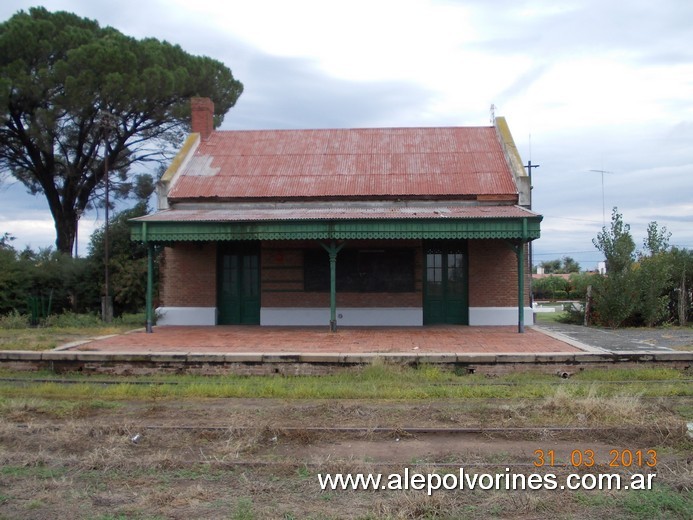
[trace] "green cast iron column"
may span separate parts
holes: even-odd
[[[152,309],[153,301],[153,258],[154,254],[153,249],[154,247],[152,243],[148,243],[147,252],[147,278],[146,301],[146,333],[153,333],[153,307]]]
[[[524,333],[524,252],[524,247],[527,242],[527,219],[523,217],[522,228],[522,239],[517,248],[518,262],[518,333]]]
[[[330,330],[336,333],[336,264],[338,252],[344,247],[344,244],[337,246],[334,240],[328,245],[321,243],[321,246],[328,252],[330,265]]]
[[[152,305],[153,299],[153,244],[148,240],[147,231],[147,222],[142,222],[142,242],[147,245],[147,276],[145,312],[146,314],[146,333],[153,333],[153,315]]]
[[[521,242],[518,247],[517,251],[518,259],[518,310],[518,333],[524,333],[524,242]]]

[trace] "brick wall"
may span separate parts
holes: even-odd
[[[191,128],[192,132],[200,133],[202,138],[205,139],[209,137],[213,130],[214,104],[209,98],[191,98]]]
[[[156,361],[156,355],[140,355],[128,356],[120,355],[104,361],[64,360],[58,361],[39,359],[22,360],[0,359],[0,365],[7,370],[32,372],[36,371],[53,372],[57,374],[76,372],[83,374],[133,375],[182,374],[213,375],[326,375],[347,371],[357,373],[376,359],[360,362],[345,361],[341,362],[236,362],[230,361],[208,362],[198,362],[187,360],[184,354],[180,360]],[[604,361],[594,356],[589,356],[594,359],[577,359],[569,363],[541,360],[535,363],[528,362],[522,363],[495,362],[477,363],[472,360],[464,361],[435,363],[436,367],[458,373],[472,373],[492,375],[500,375],[520,373],[534,373],[556,375],[563,373],[574,374],[587,369],[593,370],[634,369],[642,368],[644,362],[656,367],[685,372],[690,368],[690,360],[656,359],[641,360],[636,356],[621,356]],[[420,366],[418,361],[405,362],[382,357],[382,362],[398,366]]]
[[[160,294],[162,307],[216,307],[216,243],[179,243],[172,247],[167,247],[164,251],[164,264],[162,269],[161,290]]]
[[[518,285],[517,280],[517,255],[506,242],[499,240],[470,240],[468,244],[469,262],[469,307],[506,307],[517,306]],[[525,246],[525,305],[529,304],[531,274],[527,259],[527,246]]]
[[[329,307],[330,292],[304,292],[304,280],[303,251],[307,248],[320,248],[316,242],[266,242],[262,244],[261,261],[261,301],[263,307]],[[422,265],[423,259],[420,241],[386,241],[372,242],[350,241],[347,247],[364,248],[416,248],[415,263],[415,292],[381,293],[355,293],[337,292],[337,306],[345,307],[422,307]],[[328,257],[325,252],[325,261],[328,262]],[[337,265],[339,269],[339,256]]]
[[[165,249],[161,285],[161,305],[174,307],[216,307],[216,244],[180,243]],[[329,307],[329,292],[303,292],[303,249],[309,247],[316,247],[316,242],[264,242],[261,251],[261,303],[263,307]],[[511,307],[517,305],[517,261],[515,253],[505,242],[494,240],[470,240],[468,244],[469,262],[469,306],[474,307]],[[423,251],[419,241],[387,241],[379,242],[349,243],[354,247],[412,247],[416,249],[415,264],[415,291],[403,293],[337,293],[337,305],[344,307],[421,307],[422,301]],[[529,305],[530,268],[525,261],[525,304]]]

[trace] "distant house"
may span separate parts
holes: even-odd
[[[132,220],[132,239],[165,246],[161,270],[159,324],[202,325],[230,324],[307,325],[417,326],[441,323],[480,325],[505,325],[531,323],[527,243],[539,237],[541,216],[529,211],[530,183],[503,117],[486,127],[213,131],[211,100],[197,97],[192,103],[192,132],[158,185],[159,212]]]

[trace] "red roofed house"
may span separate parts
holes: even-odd
[[[437,323],[480,325],[523,325],[533,319],[529,299],[530,270],[526,260],[528,242],[539,237],[541,216],[529,211],[530,183],[504,119],[497,117],[493,126],[484,127],[225,131],[212,130],[213,103],[207,98],[193,99],[192,133],[159,183],[159,212],[132,221],[132,239],[166,245],[161,270],[159,324],[204,325],[229,324],[294,325],[357,325],[418,326]],[[148,294],[149,312],[152,300],[150,276]]]

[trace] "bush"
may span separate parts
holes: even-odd
[[[650,327],[660,324],[669,317],[668,307],[669,301],[669,291],[674,282],[669,278],[673,267],[664,252],[652,256],[642,258],[635,271],[638,281],[640,292],[637,312],[644,325]]]
[[[110,291],[113,298],[115,316],[125,313],[135,313],[145,307],[147,271],[147,246],[141,243],[131,242],[130,235],[129,219],[145,215],[148,211],[146,203],[139,203],[133,208],[119,212],[109,223],[109,261]],[[87,273],[92,287],[99,289],[104,286],[104,268],[105,228],[99,228],[92,236],[89,248],[89,260],[90,264]],[[158,247],[155,254],[154,269],[154,275],[155,285],[157,280],[158,263],[157,259]],[[94,307],[100,306],[100,293],[96,292],[92,297],[99,300],[94,302]]]
[[[13,311],[5,315],[0,316],[0,329],[24,329],[29,327],[29,318],[27,315],[23,315],[16,311]]]
[[[79,325],[89,318],[75,318],[72,313],[100,313],[104,281],[104,228],[92,234],[88,258],[73,258],[68,255],[56,252],[49,248],[35,252],[29,249],[19,252],[11,246],[9,235],[0,236],[0,316],[9,313],[32,314],[36,325],[50,314],[60,315],[69,310],[67,317],[57,318],[69,326],[71,321],[77,320]],[[142,203],[117,215],[109,222],[109,257],[110,293],[113,298],[115,315],[137,312],[144,308],[145,303],[147,272],[147,246],[131,241],[128,219],[146,214],[148,210],[146,204]],[[154,280],[156,285],[158,264],[155,256],[154,267]],[[154,254],[158,254],[160,248],[156,248]],[[55,317],[51,315],[50,320],[55,321]]]
[[[639,253],[635,262],[635,245],[630,234],[630,226],[624,223],[618,211],[614,207],[610,229],[604,228],[592,242],[606,256],[607,276],[594,278],[593,307],[594,322],[616,328],[622,324],[652,326],[679,321],[679,325],[685,325],[693,309],[691,305],[693,281],[693,252],[685,249],[670,248],[668,243],[671,233],[666,232],[666,227],[659,228],[656,222],[650,222],[644,244],[647,253]]]
[[[568,292],[564,290],[555,290],[552,295],[554,300],[564,300],[568,298]]]
[[[105,326],[100,316],[93,314],[79,314],[68,311],[61,314],[52,314],[38,323],[38,327],[69,328],[97,328]],[[24,314],[14,311],[0,317],[0,329],[24,329],[31,326],[29,315]],[[145,323],[146,318],[144,313],[135,313],[133,314],[124,314],[120,317],[114,318],[112,325],[119,326],[129,326],[133,328],[137,328],[142,327]]]
[[[594,279],[600,275],[593,273],[571,273],[569,280],[569,298],[584,301],[586,298],[587,287],[595,284]]]
[[[566,303],[563,308],[563,313],[559,316],[558,321],[562,323],[581,325],[584,325],[584,320],[585,312],[583,306],[576,306],[572,303]]]
[[[561,298],[565,299],[567,296],[569,288],[568,281],[559,276],[550,276],[533,280],[532,287],[533,296],[535,300],[553,300]]]
[[[66,328],[79,328],[98,327],[103,326],[103,322],[100,317],[94,314],[77,314],[69,311],[61,314],[53,314],[44,320],[43,325],[47,327]]]
[[[114,317],[113,323],[116,325],[130,326],[134,328],[139,328],[144,326],[146,322],[146,313],[142,312],[143,313],[139,313],[123,314],[115,319]],[[156,324],[157,316],[155,312],[153,316],[153,324]]]
[[[634,314],[638,300],[638,288],[636,278],[630,270],[596,278],[593,290],[593,300],[592,311],[596,322],[609,327],[616,328],[620,326]]]
[[[77,309],[79,302],[87,301],[84,297],[86,274],[86,260],[72,258],[67,255],[49,249],[42,249],[37,252],[28,249],[18,252],[9,247],[0,248],[0,315],[14,312],[39,315],[35,318],[45,318],[49,312],[60,312],[66,309]]]

